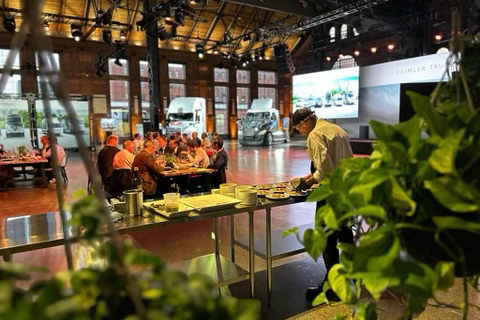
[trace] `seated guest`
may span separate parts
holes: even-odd
[[[140,133],[135,133],[133,142],[134,144],[134,152],[135,154],[139,152],[143,149],[143,145],[144,139],[143,141],[142,137]]]
[[[47,159],[49,163],[48,167],[53,167],[52,153],[51,146],[50,142],[47,136],[42,136],[41,141],[43,145],[42,150],[42,156],[46,158],[48,158]],[[66,153],[64,148],[57,143],[57,138],[55,137],[56,148],[57,158],[57,164],[61,167],[65,167],[66,163]],[[54,175],[52,170],[49,170],[45,172],[48,179],[51,183],[55,182]]]
[[[219,138],[218,133],[217,132],[213,132],[212,135],[212,141],[213,141]]]
[[[186,144],[189,138],[188,139],[188,135],[187,133],[183,133],[182,136],[182,137],[181,141]]]
[[[166,144],[167,144],[166,139],[166,137],[162,135],[159,135],[157,139],[158,143],[158,147],[156,151],[156,153],[161,154],[165,154]]]
[[[166,145],[165,154],[168,155],[176,155],[177,151],[178,144],[176,139],[174,136],[172,140],[172,137],[171,137],[169,141],[167,147]]]
[[[122,195],[123,191],[127,190],[131,188],[132,172],[131,174],[132,164],[135,157],[133,153],[135,148],[133,142],[129,140],[125,140],[123,144],[123,149],[115,154],[113,161],[113,172],[109,182],[109,187],[110,193],[113,197],[117,197]]]
[[[200,167],[205,168],[209,165],[209,158],[205,150],[201,149],[195,140],[194,141],[193,139],[188,141],[187,145],[188,149],[189,152],[186,153],[188,161]]]
[[[212,148],[212,144],[209,138],[208,137],[206,132],[203,132],[201,136],[201,142],[202,140],[201,146],[203,149],[207,151],[207,150]]]
[[[144,149],[140,153],[135,156],[132,166],[132,171],[136,167],[138,167],[139,173],[141,180],[142,178],[144,195],[148,198],[153,198],[160,197],[163,193],[164,187],[162,184],[162,180],[159,175],[164,169],[163,163],[157,163],[153,155],[155,152],[155,148],[153,143],[151,140],[147,140],[144,144]],[[158,187],[159,182],[160,180],[160,186]]]
[[[159,146],[158,137],[160,136],[158,132],[154,132],[152,136],[152,139],[151,139],[153,142],[156,150],[158,150]]]
[[[226,183],[226,171],[228,164],[228,155],[223,147],[223,141],[220,137],[213,141],[213,148],[217,154],[214,162],[207,167],[213,169],[219,170],[213,174],[213,184],[215,188],[219,188],[219,184]]]
[[[192,132],[192,140],[196,142],[199,147],[203,146],[202,145],[202,141],[198,136],[197,132]]]
[[[182,139],[181,134],[178,130],[176,133],[175,131],[175,138],[178,144],[179,143],[180,143]]]
[[[105,144],[104,148],[101,149],[97,157],[97,168],[101,176],[104,188],[108,191],[109,182],[108,182],[113,172],[113,159],[116,154],[120,151],[117,147],[118,145],[118,137],[114,135],[110,135]]]

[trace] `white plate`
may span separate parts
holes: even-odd
[[[284,197],[278,198],[273,198],[271,194],[267,194],[266,197],[267,199],[272,200],[285,200],[290,198],[290,195],[286,194],[287,193],[283,194],[284,195],[276,193],[275,192],[275,196],[283,195],[282,196]]]

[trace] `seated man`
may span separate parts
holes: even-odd
[[[213,175],[213,184],[215,188],[219,188],[219,184],[226,183],[226,171],[228,164],[228,155],[223,147],[223,141],[220,137],[213,141],[213,148],[216,153],[216,157],[214,162],[207,167],[209,168],[219,170],[211,175]]]
[[[120,151],[117,147],[118,145],[118,136],[112,135],[108,137],[106,142],[105,147],[101,149],[97,157],[97,168],[100,174],[102,179],[102,183],[106,191],[108,191],[109,184],[109,180],[113,172],[113,159],[116,154]]]
[[[188,149],[189,152],[186,153],[188,161],[198,166],[198,167],[205,168],[209,165],[209,158],[205,150],[199,147],[199,146],[196,141],[192,139],[188,141],[187,145]]]
[[[122,195],[123,191],[127,190],[131,188],[131,181],[133,176],[131,170],[133,161],[135,157],[133,153],[135,149],[135,146],[133,142],[129,140],[125,140],[123,144],[123,149],[115,154],[113,161],[113,172],[109,182],[109,187],[110,193],[113,197],[117,197]]]
[[[47,136],[42,136],[41,141],[43,145],[42,152],[42,156],[46,158],[49,162],[49,167],[53,167],[53,163],[51,146],[50,141],[49,141]],[[57,138],[55,137],[56,148],[57,158],[57,164],[61,167],[65,167],[66,161],[66,153],[64,148],[57,143]],[[48,180],[52,183],[56,182],[55,181],[53,171],[49,170],[46,173]]]
[[[142,137],[140,133],[135,133],[133,142],[134,144],[134,152],[135,154],[139,152],[143,149],[143,145],[144,139],[143,141]]]
[[[178,144],[176,139],[174,138],[170,138],[168,142],[168,144],[165,149],[165,155],[176,155],[177,151]]]
[[[142,180],[143,184],[143,189],[145,197],[150,198],[156,198],[160,197],[163,193],[164,187],[161,179],[159,175],[164,169],[164,164],[156,161],[153,155],[155,152],[155,146],[151,140],[147,140],[144,144],[144,149],[140,153],[135,156],[132,166],[132,171],[136,167],[138,167],[139,175]],[[160,180],[160,186],[158,186]]]
[[[201,168],[206,168],[209,164],[209,158],[205,150],[199,147],[197,143],[193,140],[189,140],[187,143],[188,151],[183,151],[181,155],[185,155],[188,161]],[[195,175],[188,178],[183,186],[179,183],[180,189],[184,186],[188,189],[190,193],[204,192],[210,190],[211,182],[208,176],[204,175]]]

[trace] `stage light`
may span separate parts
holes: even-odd
[[[437,42],[441,41],[443,38],[443,34],[441,33],[436,33],[434,37]]]
[[[376,48],[378,47],[371,47],[370,51],[373,53],[376,53],[378,49]]]
[[[125,41],[127,37],[126,35],[126,31],[125,30],[121,30],[120,33],[120,39],[121,41]]]
[[[6,31],[10,33],[14,33],[16,28],[15,18],[12,16],[4,16],[3,19],[3,26]]]
[[[331,57],[327,56],[326,59],[329,63],[331,61]]]
[[[344,57],[344,55],[340,53],[339,55],[339,59],[343,59]]]
[[[197,45],[196,43],[196,50],[195,50],[197,54],[198,58],[203,59],[204,55],[204,45],[202,43],[198,43]]]
[[[183,11],[181,9],[177,9],[175,12],[175,22],[180,25],[183,26],[185,26],[185,22],[184,15]]]
[[[119,57],[116,57],[114,63],[114,64],[118,66],[123,67],[122,63],[120,61]]]
[[[394,44],[390,44],[387,46],[388,50],[392,51],[390,50],[392,50],[396,47],[395,46]]]
[[[219,51],[216,47],[213,51],[213,54],[218,55],[219,53]]]
[[[355,56],[359,56],[360,55],[360,51],[359,50],[355,50],[354,53]]]
[[[49,31],[49,25],[48,21],[44,20],[43,23],[43,27],[45,31]]]
[[[158,38],[162,41],[166,40],[170,38],[170,34],[168,33],[163,25],[160,25],[157,30],[157,34]]]
[[[251,38],[250,34],[245,34],[243,37],[243,41],[246,41],[244,42],[249,41],[251,40]]]
[[[77,42],[81,40],[83,36],[83,34],[81,30],[81,26],[75,24],[71,26],[71,34],[75,41],[77,41]]]

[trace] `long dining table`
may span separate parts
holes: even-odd
[[[49,162],[46,158],[42,157],[28,157],[24,158],[18,157],[16,158],[0,158],[0,170],[4,168],[20,168],[20,171],[16,171],[18,175],[23,175],[23,179],[18,181],[38,181],[44,186],[48,184],[47,178],[45,170]],[[17,181],[17,180],[13,178],[4,182],[13,182]],[[31,172],[27,171],[27,167],[32,167],[34,170]],[[26,174],[33,174],[33,177],[27,178]],[[32,173],[37,168],[39,175]]]

